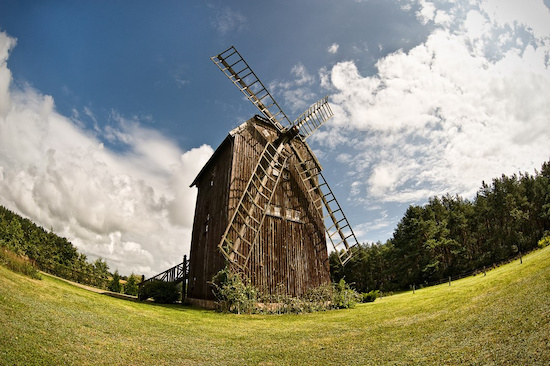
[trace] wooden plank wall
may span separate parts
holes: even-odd
[[[300,296],[306,293],[309,289],[330,281],[327,250],[323,222],[303,191],[304,187],[298,177],[296,167],[297,157],[290,157],[288,169],[288,180],[283,180],[276,191],[272,205],[280,207],[282,217],[267,216],[262,228],[262,233],[252,252],[248,265],[249,276],[253,284],[266,294],[276,295],[282,291],[291,296]],[[225,261],[217,247],[228,223],[241,197],[261,153],[267,141],[272,142],[278,135],[274,127],[256,118],[248,121],[245,128],[238,128],[232,139],[228,139],[206,171],[202,173],[197,182],[198,193],[190,256],[189,297],[204,299],[214,299],[208,283],[217,272],[225,266]],[[287,209],[300,212],[300,220],[287,220],[285,213]],[[300,151],[305,155],[310,153],[303,146]]]
[[[202,173],[197,182],[198,191],[191,243],[188,292],[188,297],[202,299],[214,299],[211,288],[208,283],[217,272],[225,266],[225,260],[223,256],[218,250],[217,245],[227,225],[228,219],[227,205],[231,174],[232,152],[232,141],[228,138],[220,148],[219,154],[216,154],[216,160]]]
[[[288,170],[289,180],[282,179],[271,204],[280,208],[282,217],[267,216],[262,227],[262,232],[248,264],[249,275],[253,284],[266,294],[276,295],[282,286],[288,295],[299,296],[304,294],[311,288],[330,281],[324,227],[321,219],[311,205],[300,183],[295,166],[298,160],[293,155],[289,160]],[[235,177],[235,196],[240,197],[266,141],[266,136],[262,131],[269,128],[275,137],[276,130],[271,126],[258,123],[257,127],[244,130],[236,140],[235,146],[234,171],[242,173],[243,177]],[[300,212],[300,221],[287,220],[285,211],[289,209]],[[306,148],[302,148],[302,154],[309,154]],[[236,169],[237,163],[245,169]]]

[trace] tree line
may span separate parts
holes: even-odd
[[[452,195],[431,198],[424,206],[410,205],[394,231],[392,238],[383,243],[364,243],[355,248],[352,259],[342,268],[335,252],[329,256],[332,280],[337,284],[343,277],[347,283],[354,284],[356,290],[365,293],[376,290],[393,291],[407,289],[413,284],[418,286],[435,282],[499,264],[542,245],[550,243],[550,162],[545,162],[540,170],[533,174],[521,173],[493,179],[491,184],[483,183],[472,201]],[[0,206],[0,247],[25,257],[37,265],[40,269],[61,277],[102,288],[119,288],[111,282],[119,276],[111,274],[105,261],[100,258],[90,263],[85,255],[78,252],[71,242]],[[137,280],[132,274],[132,289]]]
[[[414,285],[419,286],[438,282],[462,274],[482,270],[509,260],[550,242],[550,162],[544,162],[540,171],[533,175],[521,173],[493,179],[491,184],[483,183],[472,200],[450,195],[431,198],[424,206],[410,205],[394,231],[392,238],[383,243],[362,244],[355,248],[352,258],[343,268],[339,263],[336,253],[332,252],[329,258],[333,282],[343,278],[349,283],[353,283],[358,291],[365,292],[374,290],[395,291],[407,289]]]
[[[100,258],[90,263],[85,255],[78,252],[72,243],[65,238],[34,224],[31,220],[24,218],[0,205],[0,247],[26,258],[40,269],[54,275],[81,283],[101,288],[107,288],[111,275],[107,263]]]
[[[138,284],[141,280],[139,276],[132,274],[128,276],[120,276],[117,269],[114,273],[109,273],[109,268],[105,260],[99,258],[92,262],[88,262],[86,255],[79,253],[76,247],[64,237],[60,237],[51,230],[47,231],[42,227],[38,226],[30,220],[22,217],[0,205],[0,247],[26,259],[41,270],[66,279],[115,292],[121,292],[131,295],[138,295]],[[121,284],[121,280],[126,282]]]

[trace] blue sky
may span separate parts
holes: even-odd
[[[505,173],[532,172],[550,158],[550,5],[548,0],[510,0],[280,1],[274,2],[228,1],[105,2],[87,1],[4,1],[0,5],[0,203],[69,238],[88,258],[104,257],[112,269],[150,275],[176,264],[189,250],[195,191],[187,186],[229,131],[258,112],[211,62],[209,58],[234,44],[291,119],[328,93],[335,116],[308,140],[325,170],[324,174],[340,202],[361,242],[386,241],[409,204],[424,204],[429,197],[449,193],[471,198],[482,182]]]

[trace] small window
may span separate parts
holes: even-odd
[[[211,215],[207,214],[206,221],[205,220],[205,225],[204,234],[208,233],[209,227],[209,222],[210,216]]]
[[[292,221],[301,222],[301,214],[299,210],[290,209],[286,209],[285,212],[285,218],[288,220]]]
[[[216,173],[214,170],[212,173],[211,171],[210,178],[210,187],[213,187],[214,186],[214,182],[216,174]]]
[[[280,206],[270,205],[266,207],[266,215],[268,215],[278,217],[282,217],[281,211],[281,207]]]
[[[286,209],[285,212],[285,218],[288,220],[293,220],[294,210],[290,209]]]

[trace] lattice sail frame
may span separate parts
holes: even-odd
[[[211,58],[218,67],[279,131],[282,135],[278,147],[268,142],[260,156],[232,217],[219,243],[218,248],[228,261],[242,272],[246,274],[248,262],[266,216],[266,212],[280,179],[280,174],[275,180],[271,173],[273,169],[283,169],[290,155],[286,147],[290,145],[291,151],[299,157],[299,177],[307,192],[310,202],[323,219],[326,234],[343,266],[352,256],[351,248],[359,244],[348,221],[328,184],[321,173],[321,168],[305,140],[329,119],[334,116],[326,96],[310,107],[292,123],[270,93],[233,45],[223,52]],[[308,164],[291,142],[298,137],[312,154],[314,164]],[[319,197],[315,201],[313,197]],[[304,168],[309,166],[314,168]]]
[[[270,204],[276,189],[283,174],[273,175],[274,170],[282,171],[286,165],[289,155],[282,144],[277,147],[268,142],[265,147],[258,161],[248,182],[218,246],[219,249],[228,260],[242,272],[246,272],[247,265],[267,213],[266,209]]]
[[[248,99],[261,111],[263,115],[275,125],[280,132],[287,128],[292,126],[292,124],[286,115],[282,110],[266,88],[233,45],[230,48],[219,54],[210,58],[219,68]]]
[[[299,177],[307,192],[309,200],[318,211],[319,215],[322,217],[327,237],[335,250],[342,265],[346,264],[351,259],[352,253],[351,248],[357,246],[358,242],[354,233],[343,211],[330,187],[322,174],[322,169],[312,153],[311,152],[312,159],[306,160],[294,146],[291,141],[291,146],[294,153],[299,159],[298,169]]]

